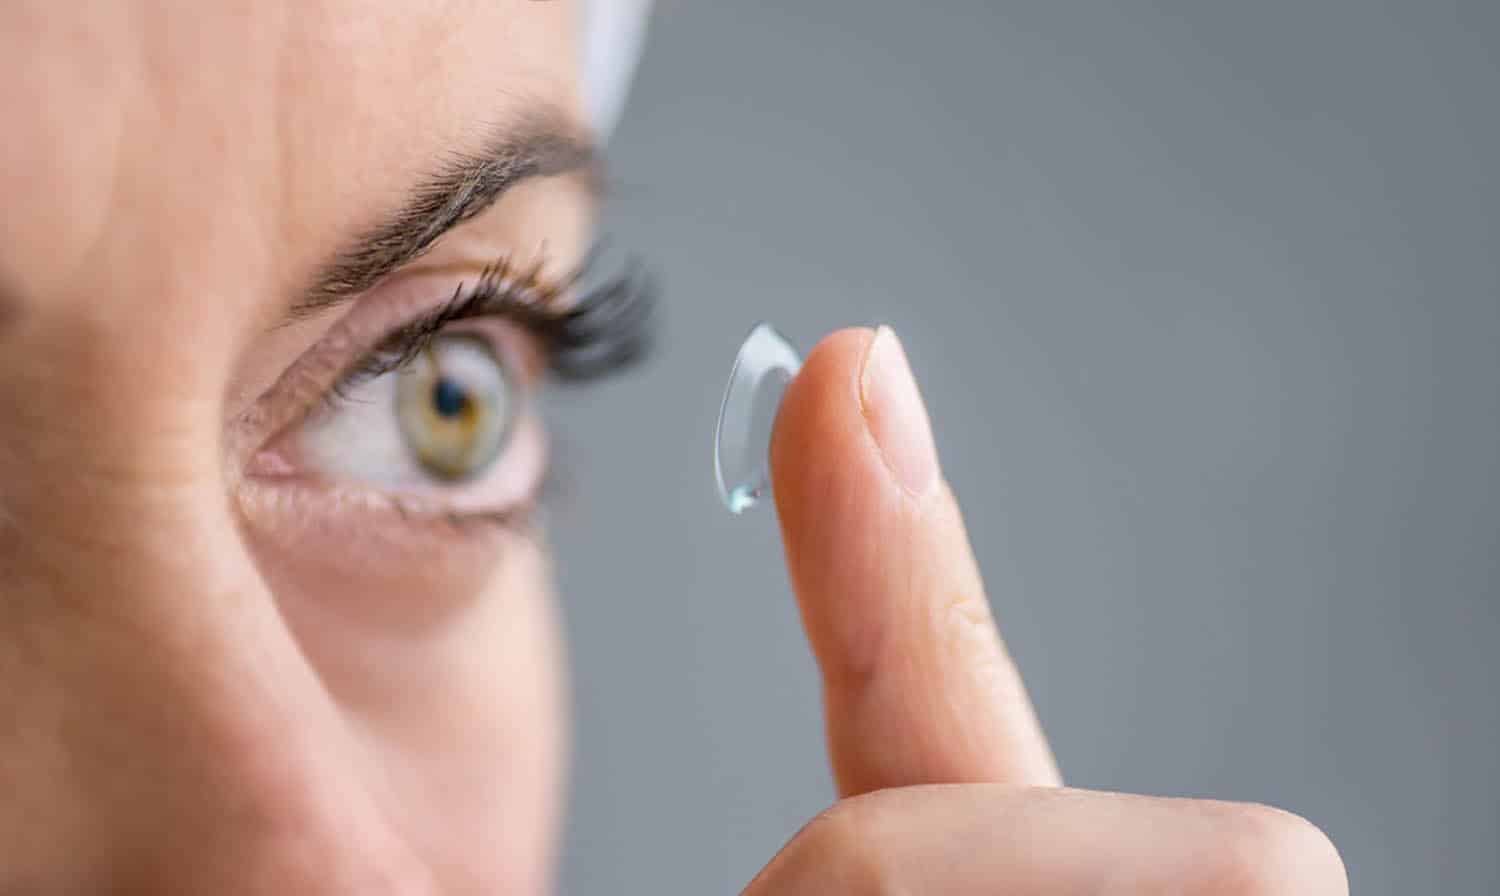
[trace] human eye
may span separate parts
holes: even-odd
[[[585,291],[576,287],[585,279],[581,271],[556,284],[542,279],[540,262],[522,269],[503,259],[465,279],[443,271],[417,276],[396,285],[386,303],[398,309],[389,322],[354,324],[327,339],[327,352],[290,392],[318,394],[258,455],[252,469],[261,479],[309,489],[369,508],[395,511],[402,520],[486,521],[512,523],[526,519],[545,477],[547,448],[534,396],[548,375],[575,383],[607,375],[642,356],[649,342],[652,299],[650,284],[637,267]],[[434,306],[432,295],[448,296]]]

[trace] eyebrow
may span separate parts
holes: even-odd
[[[602,177],[596,147],[563,123],[561,116],[535,113],[495,133],[480,150],[452,154],[438,169],[410,190],[404,203],[334,256],[286,315],[290,322],[348,301],[425,252],[445,233],[489,208],[506,192],[525,180],[582,171],[591,192],[597,192]]]

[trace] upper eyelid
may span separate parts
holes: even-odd
[[[559,301],[596,266],[601,253],[597,247],[563,278],[554,282],[540,276],[546,261],[543,257],[523,268],[509,263],[505,256],[478,271],[472,286],[460,283],[447,301],[393,328],[360,357],[352,360],[342,383],[350,377],[377,375],[401,368],[447,325],[465,319],[488,317],[509,319],[537,339],[541,353],[556,375],[567,381],[588,381],[626,367],[644,357],[653,345],[658,297],[655,279],[638,263],[576,296],[570,304]],[[450,269],[475,271],[471,265]]]
[[[341,388],[348,390],[350,377],[398,330],[433,314],[455,298],[455,274],[481,271],[483,266],[472,264],[407,269],[361,299],[281,373],[250,406],[236,413],[234,444],[250,452],[339,401]],[[589,382],[631,365],[646,356],[654,343],[657,301],[656,280],[643,265],[635,264],[622,274],[585,289],[575,289],[568,300],[540,310],[517,302],[506,308],[508,321],[525,342],[526,368],[538,375],[547,367],[553,378],[568,382]],[[499,318],[498,308],[493,304],[484,310]]]
[[[551,308],[566,288],[544,280],[540,273],[545,259],[540,259],[527,268],[515,268],[505,256],[477,271],[472,285],[460,281],[448,300],[394,327],[360,358],[355,358],[337,386],[346,388],[351,379],[361,379],[395,371],[406,366],[449,325],[463,320],[484,317],[516,317],[523,324],[534,315],[549,317],[557,313]],[[587,265],[587,261],[565,279],[566,284],[574,283]],[[449,272],[475,271],[472,265],[454,265],[447,268]],[[441,268],[423,270],[423,274],[443,272]],[[528,314],[519,313],[524,307]]]

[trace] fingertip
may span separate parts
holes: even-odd
[[[886,560],[880,550],[886,525],[882,504],[889,496],[878,486],[884,473],[860,413],[860,372],[876,332],[853,327],[828,335],[809,353],[799,373],[785,392],[771,440],[773,495],[781,527],[788,568],[809,638],[826,676],[855,675],[872,661],[885,631],[885,613],[849,613],[848,600],[857,595],[874,596]]]
[[[810,484],[821,479],[851,456],[851,440],[864,439],[864,424],[860,411],[860,373],[876,331],[866,328],[843,328],[823,338],[808,354],[801,369],[784,394],[772,435],[771,458],[773,489],[782,515],[799,511],[802,498]]]
[[[999,639],[956,502],[942,481],[926,410],[896,334],[883,328],[839,330],[817,344],[783,395],[770,447],[773,489],[791,581],[823,678],[830,751],[840,791],[849,794],[914,783],[993,780],[1049,784],[1059,779],[1022,684]]]

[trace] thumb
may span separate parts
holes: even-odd
[[[1020,678],[996,630],[958,508],[940,473],[927,414],[900,343],[890,328],[840,330],[817,345],[788,389],[779,412],[771,452],[775,495],[792,583],[823,680],[829,752],[841,796],[912,784],[989,781],[1041,785],[1059,784],[1059,775]]]

